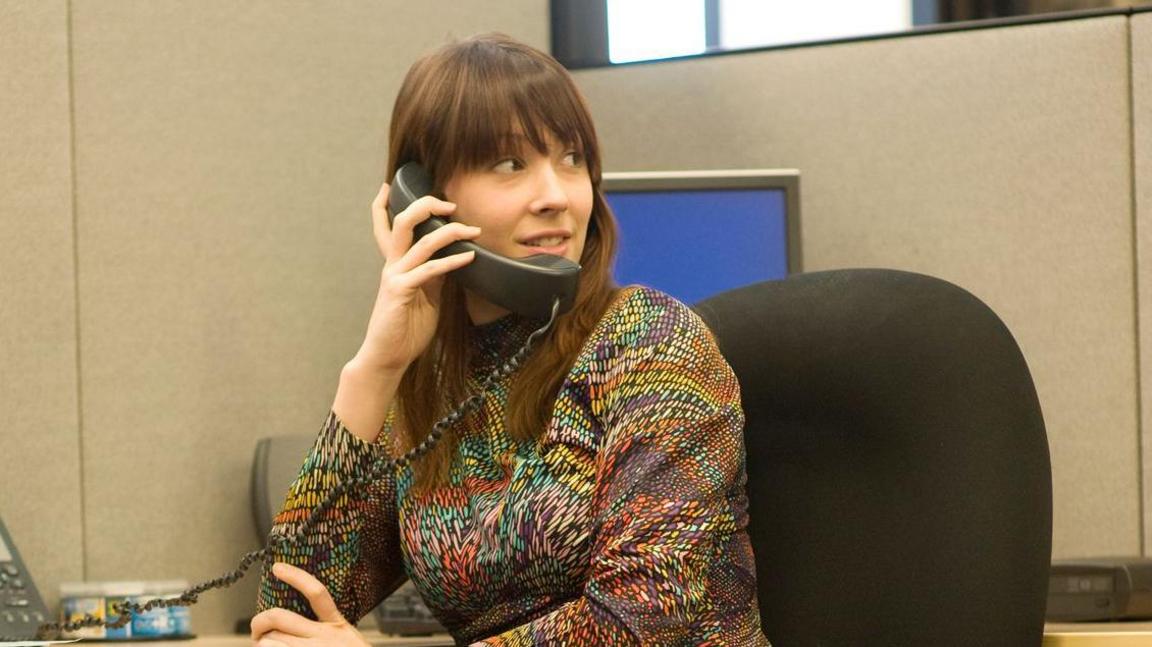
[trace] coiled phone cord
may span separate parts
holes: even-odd
[[[292,536],[272,534],[264,548],[245,554],[235,569],[221,576],[190,587],[176,597],[150,599],[143,603],[125,601],[115,605],[112,612],[119,613],[115,620],[107,620],[88,614],[75,621],[40,624],[37,633],[37,640],[49,640],[62,632],[71,632],[90,627],[121,628],[131,620],[133,613],[142,613],[157,608],[195,605],[198,601],[199,595],[209,590],[227,588],[241,579],[255,562],[261,561],[270,567],[274,560],[274,555],[301,539],[314,526],[333,503],[353,489],[365,486],[377,480],[387,472],[408,466],[434,448],[446,430],[462,418],[477,410],[495,385],[502,379],[517,370],[538,339],[550,329],[558,315],[560,300],[555,299],[548,322],[530,334],[522,347],[507,361],[493,370],[485,379],[477,393],[465,399],[450,413],[435,424],[427,437],[418,445],[396,459],[379,460],[374,463],[366,475],[340,482],[316,508]],[[18,641],[27,639],[0,637],[0,641]]]

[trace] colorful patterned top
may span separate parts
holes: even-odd
[[[550,424],[538,441],[517,443],[504,432],[506,385],[489,395],[482,410],[450,432],[460,434],[460,448],[451,466],[451,484],[423,495],[412,492],[410,467],[333,507],[305,544],[276,557],[310,571],[326,584],[344,615],[354,622],[410,577],[429,608],[459,642],[504,646],[548,644],[605,645],[767,645],[759,620],[753,555],[747,533],[743,420],[738,383],[704,323],[683,304],[658,291],[643,287],[624,289],[587,340],[561,388]],[[365,472],[385,451],[350,434],[331,413],[287,498],[274,532],[284,532],[303,520],[334,484]],[[474,387],[499,362],[511,356],[541,322],[512,315],[475,328]],[[280,606],[314,618],[304,598],[265,572],[258,601],[261,609]]]

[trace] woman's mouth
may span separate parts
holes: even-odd
[[[548,235],[521,241],[520,244],[530,249],[532,253],[536,254],[540,253],[558,255],[563,255],[567,249],[567,243],[570,237],[566,235]]]
[[[549,236],[534,239],[521,243],[531,247],[553,247],[562,244],[567,238],[563,236]]]

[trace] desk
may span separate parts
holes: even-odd
[[[1152,643],[1152,622],[1139,623],[1092,623],[1046,624],[1043,647],[1149,647]],[[365,632],[365,637],[376,647],[450,647],[454,644],[449,636],[409,637],[399,637],[385,636],[376,632]],[[191,641],[148,642],[145,647],[250,647],[251,643],[247,636],[204,636]]]
[[[374,631],[365,631],[363,636],[375,647],[452,647],[456,645],[448,635],[421,637],[402,637],[386,636]],[[147,647],[251,647],[252,643],[249,636],[227,635],[225,636],[202,636],[193,640],[148,642],[141,644]],[[119,643],[124,646],[132,643]],[[83,641],[79,645],[87,644]]]
[[[1152,623],[1148,622],[1133,623],[1129,622],[1118,622],[1114,623],[1046,623],[1043,643],[1043,647],[1147,647],[1152,644]]]

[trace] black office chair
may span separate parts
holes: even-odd
[[[980,300],[950,283],[926,276],[893,270],[840,270],[797,275],[726,292],[696,305],[739,378],[747,420],[746,431],[750,532],[757,563],[759,601],[764,631],[775,646],[1024,646],[1041,645],[1051,544],[1051,471],[1045,430],[1032,379],[1016,342],[999,318]]]

